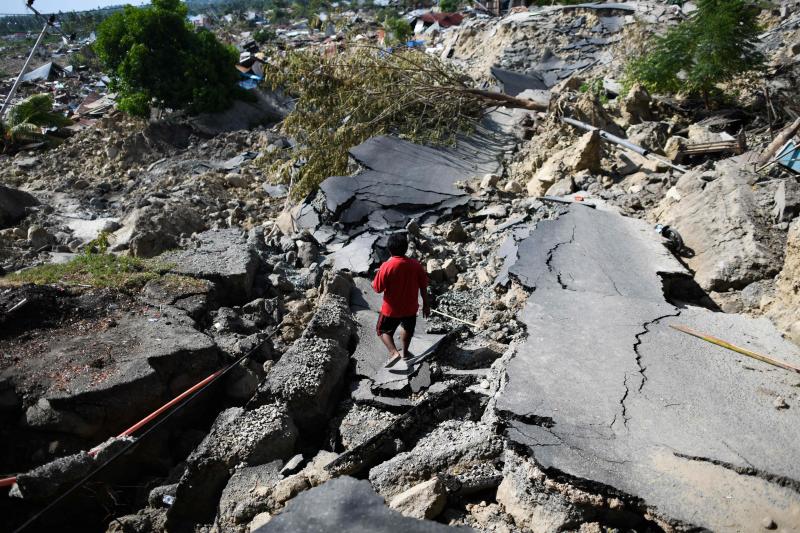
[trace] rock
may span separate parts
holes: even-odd
[[[267,512],[263,512],[256,515],[250,523],[248,527],[248,533],[252,533],[254,532],[263,526],[269,523],[272,518],[271,514]]]
[[[447,498],[444,485],[438,477],[434,478],[419,484],[394,497],[389,504],[389,507],[402,513],[404,516],[421,519],[433,519],[443,511],[447,501]]]
[[[480,188],[485,190],[490,189],[495,187],[500,179],[499,175],[491,174],[485,174],[480,183]]]
[[[310,488],[310,485],[307,478],[301,474],[292,475],[280,481],[275,488],[272,496],[276,504],[281,505],[293,498],[298,494]]]
[[[570,178],[571,174],[584,170],[595,172],[600,171],[601,155],[601,140],[596,130],[584,134],[572,145],[555,153],[547,159],[528,183],[527,189],[530,196],[541,196],[555,183],[566,178]]]
[[[664,146],[663,150],[668,159],[674,162],[680,161],[679,160],[681,152],[688,144],[688,139],[678,136],[673,136],[668,138]]]
[[[777,529],[777,525],[775,522],[771,517],[767,516],[762,519],[761,524],[764,529],[771,530]]]
[[[620,103],[620,110],[623,120],[632,125],[641,123],[643,121],[647,121],[652,120],[652,113],[650,109],[651,102],[651,98],[647,90],[640,84],[636,83],[631,88],[627,94]]]
[[[12,491],[11,496],[23,497],[27,500],[40,501],[56,495],[63,488],[74,484],[88,474],[95,466],[94,457],[85,452],[80,452],[76,454],[60,458],[27,472],[18,474],[16,486]]]
[[[362,444],[385,429],[397,419],[398,415],[367,405],[353,402],[348,405],[346,412],[338,424],[338,436],[342,446],[346,450],[352,449]]]
[[[448,242],[459,243],[464,243],[470,240],[469,236],[461,225],[459,221],[455,221],[451,222],[446,231],[444,237]]]
[[[194,237],[193,247],[183,250],[164,253],[159,258],[162,262],[174,264],[172,272],[210,281],[218,285],[221,302],[234,304],[249,301],[252,297],[253,286],[260,261],[254,242],[249,241],[244,233],[235,228],[204,231]]]
[[[416,219],[411,219],[406,226],[406,230],[412,235],[417,236],[417,237],[421,235],[421,229]]]
[[[49,245],[52,237],[50,235],[45,229],[37,225],[33,225],[28,228],[27,237],[32,249],[36,250]]]
[[[259,533],[292,533],[306,531],[333,531],[343,533],[356,533],[386,531],[401,531],[409,533],[448,533],[454,531],[450,526],[430,521],[423,521],[406,517],[386,506],[382,498],[373,491],[368,482],[344,476],[329,481],[319,487],[304,492],[289,502],[283,512],[273,517],[267,525],[255,530]],[[474,531],[470,528],[455,528],[455,531]]]
[[[655,211],[655,217],[660,223],[667,224],[679,231],[686,245],[694,251],[694,256],[686,259],[687,264],[695,271],[695,279],[704,290],[725,291],[731,288],[740,289],[755,281],[776,275],[780,262],[780,247],[773,232],[766,232],[768,215],[761,210],[749,182],[755,176],[734,158],[717,162],[714,172],[717,177],[709,183],[699,179],[700,170],[690,171],[681,176],[674,188],[678,195],[668,194]]]
[[[787,409],[790,407],[782,396],[778,396],[773,402],[774,407],[777,409]]]
[[[667,141],[667,137],[670,127],[669,123],[663,122],[646,121],[631,126],[626,130],[626,134],[629,141],[642,147],[654,152],[661,152]]]
[[[774,195],[774,205],[772,213],[773,221],[777,223],[788,222],[800,215],[800,183],[791,177],[780,181]]]
[[[168,511],[168,520],[170,524],[202,523],[213,518],[217,501],[229,478],[231,469],[242,462],[245,466],[262,464],[279,459],[287,459],[292,456],[298,431],[283,405],[267,404],[249,411],[239,408],[230,408],[220,413],[207,436],[188,458],[186,469],[181,477],[177,488],[175,501]],[[276,474],[279,467],[275,464]]]
[[[503,189],[504,192],[517,194],[522,192],[524,189],[520,183],[516,181],[512,180],[507,182]]]
[[[229,173],[225,175],[225,181],[228,186],[238,188],[247,186],[248,181],[245,177],[240,174],[236,173]]]
[[[458,268],[454,259],[451,258],[444,261],[442,265],[442,269],[447,279],[451,282],[455,281],[458,276]]]
[[[791,223],[787,236],[784,263],[782,269],[776,278],[775,285],[774,298],[767,310],[767,314],[782,330],[786,331],[788,337],[796,344],[800,345],[800,217]]]
[[[4,229],[13,225],[20,221],[26,214],[26,208],[33,207],[39,205],[38,200],[29,193],[0,184],[0,229]]]
[[[440,261],[436,259],[429,259],[426,264],[426,270],[430,279],[436,282],[443,282],[447,277],[443,269]]]
[[[140,208],[136,208],[123,218],[121,222],[122,227],[115,232],[111,240],[114,250],[122,250],[128,247],[132,255],[146,258],[153,257],[163,252],[177,247],[182,234],[190,234],[206,229],[202,214],[194,208],[186,206],[172,206],[168,209],[160,208],[153,206],[147,206]]]
[[[314,433],[323,429],[335,406],[335,400],[343,384],[344,374],[349,362],[349,346],[356,327],[349,310],[348,299],[329,294],[322,298],[316,312],[303,333],[275,364],[254,398],[254,402],[259,403],[271,397],[279,398],[286,403],[293,418],[302,430]]]
[[[281,461],[273,461],[266,464],[238,469],[231,477],[222,493],[219,501],[217,517],[215,522],[221,531],[232,532],[245,532],[250,531],[248,525],[260,512],[265,511],[268,504],[267,498],[278,484],[280,480]]]
[[[288,461],[286,463],[280,471],[281,476],[287,476],[295,473],[299,471],[304,458],[303,454],[297,454]]]
[[[591,517],[569,501],[566,496],[544,483],[545,477],[544,473],[532,463],[512,452],[506,452],[506,458],[508,459],[504,468],[504,477],[497,490],[496,499],[513,519],[517,526],[524,530],[539,532],[554,532],[567,530],[574,524],[589,521]]]
[[[327,271],[322,280],[322,295],[330,294],[349,299],[352,290],[354,286],[352,275],[350,273],[341,271],[331,272],[333,271]]]
[[[388,498],[392,498],[427,479],[433,474],[439,474],[445,479],[454,478],[464,485],[477,488],[482,480],[469,479],[472,467],[482,462],[491,462],[502,452],[502,440],[487,426],[476,422],[451,420],[442,423],[430,433],[421,439],[412,450],[401,453],[389,460],[371,469],[369,475],[370,482],[380,494]],[[490,479],[485,480],[488,485],[481,488],[490,488],[495,479],[493,473]]]

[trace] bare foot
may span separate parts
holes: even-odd
[[[391,367],[395,364],[400,360],[404,358],[402,354],[400,352],[396,351],[395,352],[391,354],[385,366],[387,368]]]

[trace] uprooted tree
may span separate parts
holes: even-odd
[[[475,88],[470,78],[434,56],[404,48],[390,52],[369,46],[352,45],[335,55],[314,51],[298,51],[276,56],[270,68],[265,71],[266,83],[273,89],[281,89],[296,98],[295,108],[283,122],[283,132],[297,140],[295,147],[285,153],[273,152],[266,161],[269,173],[281,182],[294,181],[293,194],[297,199],[311,192],[327,177],[346,174],[348,169],[348,150],[371,137],[384,134],[394,134],[415,142],[441,144],[452,142],[458,133],[470,131],[489,107],[502,105],[537,110],[543,109],[533,102]]]
[[[648,53],[630,62],[626,68],[629,81],[638,81],[652,92],[682,93],[701,95],[707,107],[712,94],[720,83],[730,80],[741,74],[759,70],[765,59],[756,46],[759,31],[758,18],[760,6],[750,0],[698,0],[697,9],[689,18],[660,36],[654,36],[648,44]]]
[[[61,142],[58,138],[43,132],[43,129],[63,127],[72,124],[70,120],[60,113],[53,111],[53,97],[48,94],[36,94],[27,98],[10,108],[4,122],[0,122],[0,131],[2,135],[2,143],[5,148],[28,142],[39,142],[43,141],[53,144]]]
[[[228,107],[238,92],[238,74],[234,67],[239,57],[234,49],[220,43],[212,33],[206,30],[193,31],[186,19],[187,7],[179,0],[153,0],[151,6],[140,8],[129,6],[105,20],[98,28],[95,51],[110,73],[114,90],[119,92],[119,108],[137,116],[149,116],[151,107],[178,109],[185,109],[191,112],[218,111]]]

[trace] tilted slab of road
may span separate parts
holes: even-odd
[[[555,220],[541,222],[531,236],[520,243],[517,262],[509,272],[534,291],[519,318],[527,325],[528,337],[507,366],[507,384],[497,397],[497,408],[510,418],[508,434],[512,440],[529,447],[541,466],[617,489],[641,499],[661,515],[688,524],[723,531],[756,531],[767,516],[786,532],[800,530],[800,416],[797,403],[800,376],[707,343],[669,328],[669,324],[681,324],[762,353],[800,365],[800,349],[783,339],[769,321],[693,307],[677,307],[665,300],[661,277],[687,274],[645,223],[577,205]],[[792,407],[778,410],[773,403],[781,395]]]

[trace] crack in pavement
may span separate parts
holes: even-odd
[[[557,243],[548,251],[548,255],[545,263],[550,273],[555,274],[558,283],[563,290],[570,290],[568,286],[562,281],[562,275],[560,271],[556,272],[552,264],[556,250],[561,246],[574,243],[576,226],[573,225],[570,239],[567,241]]]
[[[636,355],[635,359],[641,379],[637,392],[641,392],[647,380],[646,371],[647,367],[642,365],[642,354],[639,352],[639,348],[642,343],[642,337],[650,332],[650,327],[655,324],[666,318],[673,317],[678,317],[681,313],[680,309],[676,309],[677,313],[663,315],[642,324],[643,330],[635,335],[636,340],[633,345],[633,350]]]
[[[800,493],[800,481],[786,476],[779,475],[750,466],[746,467],[738,466],[728,462],[717,459],[681,453],[673,450],[673,455],[679,458],[693,461],[709,463],[726,469],[740,475],[755,477],[791,490]]]

